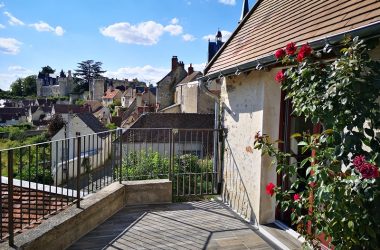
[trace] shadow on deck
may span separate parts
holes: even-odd
[[[127,206],[121,210],[102,224],[79,240],[68,249],[77,249],[272,249],[276,248],[257,231],[236,216],[228,208],[216,201],[200,201],[198,202],[177,203],[162,205],[132,206]]]

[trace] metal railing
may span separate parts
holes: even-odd
[[[221,170],[219,130],[211,129],[140,129],[119,129],[93,134],[70,136],[64,139],[0,150],[1,197],[0,208],[0,217],[2,224],[0,230],[0,236],[1,240],[9,239],[9,244],[13,245],[14,235],[37,224],[73,204],[79,207],[82,198],[116,181],[128,180],[171,179],[174,197],[184,197],[220,194],[221,182]]]
[[[211,129],[128,129],[123,136],[123,153],[122,176],[122,180],[134,180],[159,179],[166,178],[172,180],[173,192],[173,196],[177,197],[186,196],[195,196],[215,194],[220,193],[221,173],[218,149],[219,130]]]
[[[52,216],[62,210],[75,203],[80,208],[80,202],[83,197],[104,187],[117,180],[121,181],[121,158],[122,154],[121,150],[122,142],[121,138],[122,130],[117,129],[99,133],[83,135],[77,133],[75,137],[69,137],[64,139],[0,150],[1,197],[0,206],[0,218],[1,222],[0,237],[2,241],[8,239],[11,247],[14,243],[14,235],[39,223],[44,219]]]

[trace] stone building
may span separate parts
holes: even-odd
[[[165,108],[173,104],[174,104],[174,97],[175,89],[178,83],[184,79],[187,75],[187,73],[185,69],[184,68],[184,63],[178,60],[177,56],[173,56],[172,58],[171,71],[161,80],[157,83],[157,97],[158,109],[160,110]]]
[[[68,96],[73,90],[75,85],[74,84],[74,77],[73,79],[70,69],[68,72],[68,76],[61,77],[51,74],[47,76],[39,76],[37,79],[37,96],[42,97],[57,97]]]

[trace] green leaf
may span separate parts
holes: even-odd
[[[348,227],[352,229],[354,227],[354,223],[351,221],[348,222]]]

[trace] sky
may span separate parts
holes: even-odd
[[[0,88],[4,90],[9,89],[9,85],[18,78],[33,74],[37,74],[41,67],[48,65],[55,69],[57,74],[62,69],[66,72],[77,68],[77,63],[90,59],[103,62],[103,69],[107,71],[104,76],[121,79],[129,79],[136,78],[154,84],[170,71],[171,63],[171,57],[175,55],[188,67],[189,63],[193,64],[196,70],[202,70],[207,60],[207,44],[208,39],[214,40],[217,30],[221,29],[225,41],[237,26],[241,13],[242,0],[88,0],[35,0],[31,1],[19,0],[0,0]]]

